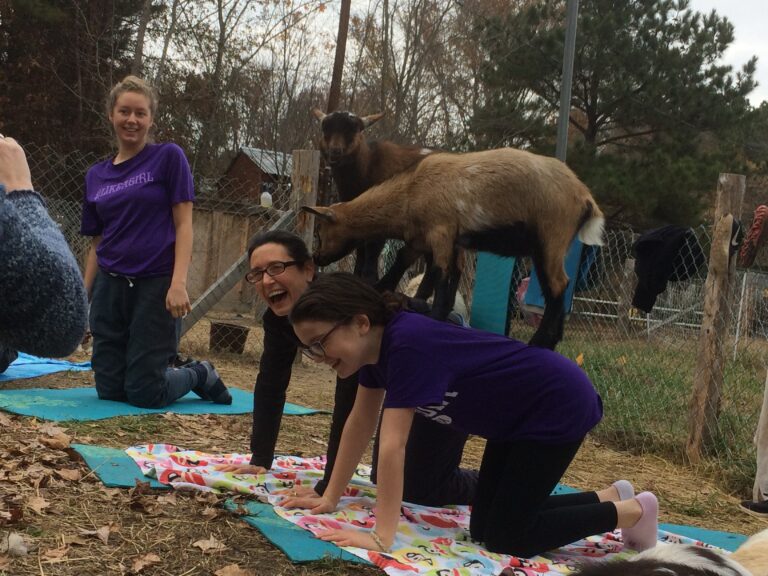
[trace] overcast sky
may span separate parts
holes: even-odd
[[[758,57],[757,67],[755,78],[759,85],[750,95],[750,101],[755,106],[768,99],[768,19],[766,15],[768,4],[763,0],[691,0],[690,7],[698,12],[709,13],[713,8],[722,16],[726,17],[734,26],[735,39],[725,56],[725,62],[737,70],[753,55]]]

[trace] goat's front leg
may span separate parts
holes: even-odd
[[[440,272],[433,267],[433,258],[431,254],[425,254],[425,273],[421,282],[415,294],[414,298],[426,301],[430,298],[435,290],[438,278],[437,276]]]
[[[398,250],[395,260],[390,268],[375,286],[379,291],[394,291],[405,273],[408,269],[416,260],[419,256],[419,252],[415,251],[406,244]]]
[[[356,259],[353,273],[367,282],[372,285],[376,285],[378,281],[378,259],[384,245],[384,241],[366,241],[358,245],[356,251]]]

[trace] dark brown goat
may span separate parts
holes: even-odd
[[[433,150],[412,146],[403,146],[384,140],[368,142],[362,132],[385,115],[381,113],[361,117],[346,111],[338,111],[327,114],[314,107],[313,114],[321,123],[322,135],[321,150],[330,168],[338,190],[340,200],[345,202],[353,199],[369,188],[386,180],[419,162]],[[384,240],[360,242],[356,249],[357,257],[354,273],[372,283],[378,282],[378,259],[384,245]],[[399,272],[398,281],[403,272]]]

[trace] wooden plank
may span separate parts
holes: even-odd
[[[302,206],[313,206],[317,204],[318,187],[320,163],[320,152],[316,150],[294,150],[292,154],[293,162],[293,170],[291,179],[292,188],[289,208],[298,215],[297,220],[296,232],[303,238],[308,247],[312,248],[314,232],[314,216],[299,211]]]

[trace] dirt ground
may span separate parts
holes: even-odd
[[[0,574],[18,576],[34,575],[81,576],[122,574],[243,576],[248,575],[380,575],[379,569],[332,561],[293,565],[255,530],[220,506],[224,498],[213,495],[159,492],[139,487],[132,489],[106,489],[68,446],[72,443],[97,444],[121,448],[136,444],[169,442],[181,447],[216,452],[247,452],[251,416],[180,416],[172,413],[75,423],[55,424],[0,412]],[[693,469],[672,464],[653,456],[633,456],[593,441],[586,442],[563,482],[581,489],[601,488],[620,478],[630,479],[638,489],[654,491],[660,499],[661,521],[750,534],[768,527],[768,521],[753,518],[737,510],[738,497],[726,493]],[[308,456],[325,453],[330,415],[284,416],[276,452]],[[297,363],[287,398],[292,403],[331,410],[334,375],[324,367]],[[256,354],[249,349],[244,356],[225,354],[210,357],[228,385],[252,390],[258,363]],[[92,374],[74,372],[2,384],[3,388],[65,387],[92,385]],[[478,467],[484,443],[473,437],[465,453],[465,466]]]

